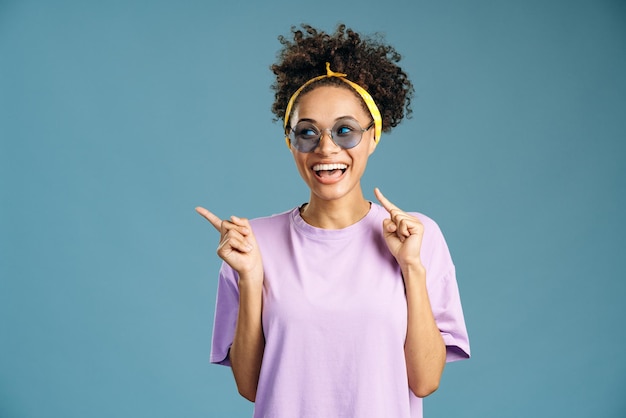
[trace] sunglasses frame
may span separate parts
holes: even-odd
[[[362,128],[357,120],[352,118],[342,118],[335,123],[332,128],[319,129],[314,123],[306,121],[296,123],[296,125],[287,131],[286,134],[289,138],[292,146],[300,152],[307,153],[313,152],[318,147],[324,132],[327,132],[332,141],[338,146],[343,149],[350,149],[356,147],[361,141],[364,133],[375,126],[375,120],[372,120],[366,128]],[[361,132],[357,142],[348,147],[338,143],[335,138],[336,130],[341,127],[342,123],[345,125],[346,121],[354,122],[355,126],[359,128],[353,132]],[[303,143],[314,144],[309,148],[302,148],[297,145],[303,142],[302,141],[298,141],[295,134],[297,126],[301,123],[308,123],[319,134],[315,140],[307,140]]]

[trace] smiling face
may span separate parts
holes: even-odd
[[[373,119],[364,108],[359,98],[348,88],[333,86],[320,86],[302,95],[299,100],[290,120],[292,127],[300,121],[308,121],[323,131],[319,144],[309,153],[300,152],[292,146],[291,150],[297,167],[302,177],[311,190],[311,200],[332,201],[359,202],[364,200],[360,185],[361,178],[365,170],[368,158],[375,149],[374,130],[370,129],[364,132],[360,143],[351,149],[344,149],[335,144],[331,138],[327,129],[334,127],[338,120],[349,118],[356,120],[361,127],[368,127]]]

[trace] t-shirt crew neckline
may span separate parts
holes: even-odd
[[[361,231],[370,230],[372,224],[376,221],[378,212],[381,208],[374,203],[370,202],[370,208],[368,212],[362,219],[351,225],[341,229],[326,229],[315,227],[307,223],[302,217],[300,213],[300,207],[297,207],[292,210],[290,218],[292,224],[297,231],[311,238],[323,240],[335,240],[349,238],[354,238],[354,234]]]

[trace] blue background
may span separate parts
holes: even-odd
[[[332,31],[339,20],[364,33],[379,31],[404,55],[403,65],[415,84],[414,116],[382,139],[363,181],[368,199],[377,185],[400,207],[429,214],[441,225],[454,256],[474,358],[447,366],[439,391],[425,401],[426,417],[626,417],[626,319],[624,258],[626,250],[626,2],[617,0],[435,1],[288,2],[130,1],[0,1],[0,416],[14,418],[47,417],[250,417],[252,405],[238,396],[229,369],[208,364],[217,272],[216,232],[192,210],[202,204],[219,214],[253,217],[282,212],[309,198],[282,139],[280,124],[272,121],[271,65],[279,48],[277,37],[302,21]]]

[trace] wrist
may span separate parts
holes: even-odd
[[[241,291],[242,288],[253,290],[251,289],[261,289],[262,287],[264,275],[262,269],[260,271],[256,270],[245,272],[239,273],[238,287],[239,287]]]
[[[403,265],[400,266],[402,273],[405,282],[410,281],[417,281],[425,283],[426,279],[426,270],[424,266],[419,262],[415,263]]]

